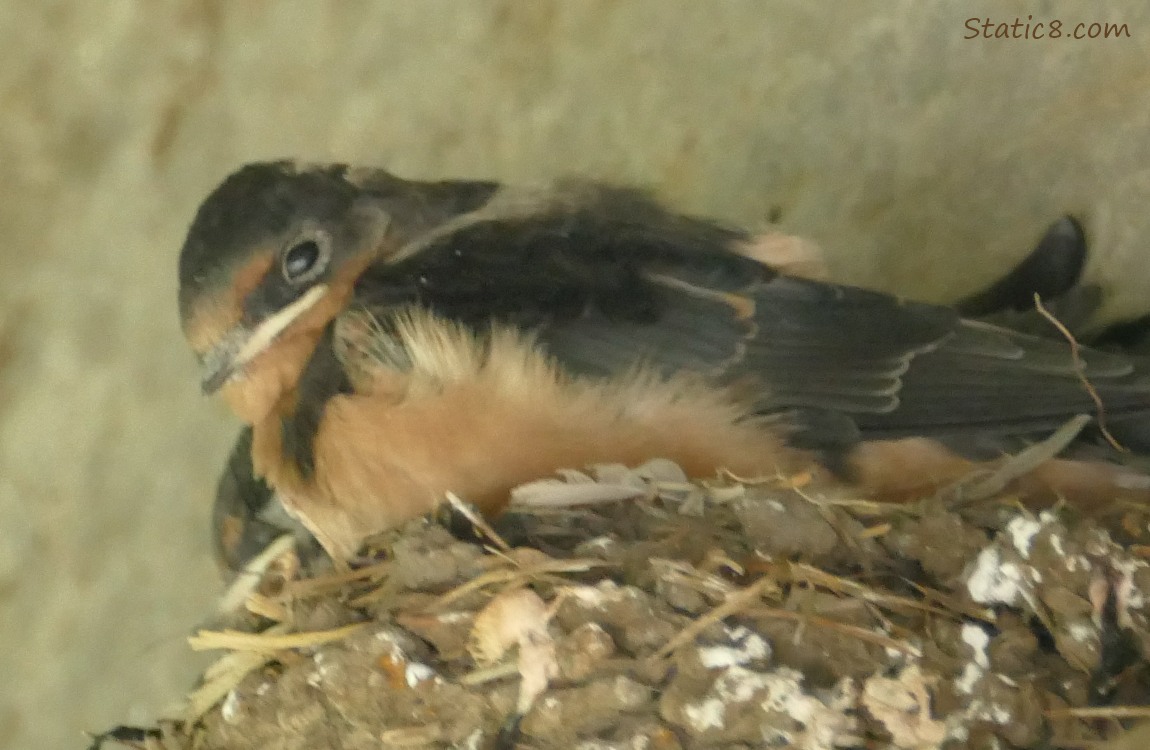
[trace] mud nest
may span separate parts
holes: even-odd
[[[589,750],[794,747],[805,748],[1093,747],[1128,735],[1150,702],[1148,601],[1150,566],[1144,561],[1147,520],[1143,509],[1119,509],[1111,519],[1085,519],[1062,507],[1034,513],[997,492],[993,475],[912,505],[891,506],[811,493],[803,476],[687,483],[672,465],[656,462],[635,471],[610,466],[523,488],[516,508],[491,527],[467,515],[414,522],[375,541],[360,565],[349,571],[299,559],[289,538],[274,544],[224,598],[225,615],[191,638],[192,647],[224,652],[191,695],[186,716],[110,737],[158,748],[578,748]]]

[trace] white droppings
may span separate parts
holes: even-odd
[[[973,699],[966,708],[949,716],[946,722],[946,739],[956,741],[963,742],[969,739],[969,728],[972,723],[991,723],[1001,726],[1007,725],[1015,720],[1009,709],[996,703],[989,703],[981,699]]]
[[[988,654],[989,636],[982,627],[976,624],[968,623],[963,625],[960,638],[970,647],[972,654],[972,661],[966,664],[962,674],[954,680],[955,689],[962,694],[971,694],[978,683],[986,673],[990,666]]]
[[[589,550],[593,549],[608,550],[617,544],[616,540],[612,537],[607,535],[601,535],[581,543],[582,547]]]
[[[910,646],[910,654],[902,648],[896,648],[890,645],[884,646],[884,652],[887,659],[888,666],[892,667],[901,667],[906,661],[908,656],[917,655],[921,655],[921,644],[919,640],[913,636],[903,641],[903,646]]]
[[[961,637],[970,649],[972,653],[972,661],[966,664],[962,674],[954,680],[955,689],[962,694],[971,694],[977,684],[990,668],[988,652],[990,637],[981,626],[971,623],[967,623],[962,626]]]
[[[965,724],[958,721],[956,716],[952,716],[947,722],[946,739],[961,742],[966,742],[969,738],[969,729]]]
[[[727,705],[733,703],[746,703],[758,691],[767,689],[767,680],[770,675],[751,671],[741,667],[735,666],[729,668],[715,680],[709,691],[710,695],[698,704],[685,706],[686,716],[696,731],[701,732],[711,729],[722,729],[725,725],[725,713]]]
[[[615,750],[621,746],[619,743],[605,740],[587,740],[575,746],[574,750]],[[629,740],[625,747],[629,750],[648,750],[651,746],[651,738],[645,734],[635,734]]]
[[[768,685],[783,681],[787,690],[798,690],[801,676],[786,669],[779,670],[781,674],[777,676],[771,674],[754,672],[743,668],[734,667],[725,671],[713,685],[711,690],[721,699],[725,702],[746,702],[753,696],[756,691],[768,688]],[[776,692],[780,688],[776,685]]]
[[[228,724],[234,724],[237,720],[239,715],[240,699],[238,692],[233,688],[227,694],[221,705],[221,716]]]
[[[1070,624],[1067,629],[1067,633],[1073,641],[1083,644],[1096,644],[1099,639],[1098,633],[1093,624],[1085,621],[1078,621]]]
[[[435,676],[435,671],[425,664],[415,662],[407,664],[405,670],[405,679],[408,687],[413,688],[420,683]]]
[[[397,648],[400,647],[394,634],[391,630],[385,629],[381,629],[375,633],[375,638],[378,642],[389,644]]]
[[[478,750],[482,747],[485,736],[482,729],[477,729],[465,738],[462,746],[463,750]]]
[[[408,658],[395,633],[389,630],[384,629],[379,631],[375,635],[375,639],[388,647],[387,654],[391,659],[397,662],[407,662]]]
[[[709,669],[725,668],[732,666],[742,666],[752,661],[768,658],[770,654],[770,647],[762,637],[741,626],[727,629],[727,634],[736,645],[730,646],[712,646],[699,648],[698,652],[700,660],[703,666]]]
[[[313,687],[319,687],[322,682],[328,677],[331,671],[331,666],[326,663],[326,655],[322,652],[318,652],[313,655],[312,660],[315,666],[315,670],[310,673],[307,678],[307,684]]]
[[[989,703],[979,700],[974,700],[965,712],[970,719],[978,721],[985,721],[994,723],[1000,725],[1005,725],[1011,723],[1013,717],[1009,710],[1005,707],[995,703]]]
[[[846,711],[855,702],[855,692],[844,682],[841,701],[837,698],[829,705],[804,692],[801,685],[802,675],[793,669],[781,668],[769,673],[760,673],[736,666],[727,669],[713,684],[707,698],[697,704],[684,706],[685,716],[696,732],[725,728],[727,706],[756,700],[762,710],[786,715],[803,726],[801,732],[782,732],[766,724],[763,728],[763,741],[773,743],[781,740],[791,746],[816,750],[830,750],[849,738],[853,740],[856,722]]]
[[[725,706],[722,700],[715,698],[708,698],[696,704],[684,706],[684,712],[692,728],[699,733],[712,729],[723,729],[725,724]]]
[[[974,661],[977,666],[983,669],[990,668],[987,650],[991,638],[981,626],[971,623],[963,624],[961,638],[971,649]]]
[[[974,687],[986,671],[973,662],[970,662],[965,665],[963,673],[953,681],[955,688],[960,694],[972,694]]]
[[[1045,524],[1040,520],[1025,516],[1017,516],[1008,523],[1006,531],[1010,536],[1014,547],[1024,559],[1029,559],[1034,538],[1041,530]]]
[[[1001,550],[996,546],[990,546],[980,552],[972,570],[966,576],[968,589],[973,601],[985,604],[999,604],[1014,605],[1022,595],[1029,591],[1030,584],[1026,579],[1022,567],[1014,562],[1003,562]],[[1031,570],[1031,577],[1041,580],[1036,571]]]
[[[466,611],[449,611],[438,614],[436,617],[441,623],[448,624],[455,624],[472,621],[474,618],[474,612]]]
[[[711,646],[697,649],[700,661],[705,668],[713,669],[744,665],[751,659],[740,649],[724,646]]]
[[[1092,570],[1092,565],[1087,557],[1080,555],[1070,555],[1065,557],[1065,563],[1067,571],[1074,574],[1080,570],[1088,572]]]
[[[609,601],[620,601],[623,597],[623,589],[613,581],[605,580],[593,586],[577,586],[566,589],[567,597],[585,606],[599,608]]]

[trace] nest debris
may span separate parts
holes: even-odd
[[[224,651],[191,695],[184,716],[105,740],[164,750],[275,748],[573,748],[584,750],[795,747],[810,750],[863,747],[930,748],[1134,747],[1137,720],[1150,716],[1150,567],[1146,559],[1147,510],[1128,507],[1109,519],[1078,518],[1065,507],[1033,514],[1002,495],[982,499],[944,494],[915,505],[890,506],[807,493],[802,477],[688,483],[669,466],[635,470],[607,467],[524,488],[530,504],[461,535],[430,519],[413,522],[376,540],[364,565],[347,572],[301,562],[289,543],[273,546],[233,588],[216,623],[192,636],[192,648]],[[605,501],[571,508],[563,499],[595,500]],[[993,477],[981,477],[977,487],[998,486]]]

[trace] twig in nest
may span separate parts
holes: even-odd
[[[926,599],[937,603],[947,612],[961,615],[966,618],[989,624],[993,624],[996,620],[993,611],[965,602],[959,598],[916,582],[907,578],[900,578],[903,582],[920,593]]]
[[[859,538],[868,539],[884,536],[893,530],[893,525],[889,522],[884,522],[874,526],[866,527],[858,534]]]
[[[885,502],[852,497],[837,497],[827,496],[818,501],[829,507],[839,507],[847,509],[853,515],[871,517],[910,516],[918,513],[905,502]]]
[[[214,631],[200,630],[194,635],[188,638],[189,645],[196,651],[220,649],[229,649],[239,651],[254,651],[263,653],[314,646],[344,638],[365,626],[368,623],[355,623],[330,630],[285,634],[248,633],[234,630]]]
[[[898,612],[923,612],[957,619],[958,614],[954,611],[891,593],[880,591],[861,583],[837,576],[807,564],[799,563],[790,563],[789,568],[791,583],[805,583],[811,586],[823,588],[834,593],[855,598],[883,609]]]
[[[382,578],[389,572],[393,561],[386,560],[361,568],[337,571],[317,577],[290,581],[284,586],[284,590],[278,598],[284,601],[321,597],[340,591],[349,584],[363,580],[372,581]]]
[[[730,594],[724,602],[698,618],[682,630],[654,654],[653,658],[660,659],[668,656],[680,647],[692,641],[701,633],[712,625],[740,611],[750,607],[769,591],[778,588],[778,584],[772,577],[764,575],[750,585]]]
[[[911,644],[901,642],[882,634],[874,632],[863,627],[840,622],[816,615],[763,606],[748,608],[745,613],[748,617],[791,620],[803,624],[832,630],[859,640],[899,651],[908,655],[917,657],[922,655],[920,650]]]
[[[725,596],[736,590],[735,586],[718,576],[695,567],[685,561],[667,559],[652,557],[650,561],[651,566],[660,580],[686,587],[700,594],[713,600],[720,600]]]
[[[250,673],[262,667],[274,658],[273,653],[250,651],[232,651],[211,664],[204,672],[202,684],[188,695],[183,717],[186,722],[193,723],[197,721],[233,689]],[[265,637],[272,637],[285,634],[289,628],[284,624],[278,624],[265,631]]]
[[[284,622],[290,619],[290,613],[287,607],[282,603],[257,592],[249,594],[245,603],[245,609],[251,613],[276,622]]]
[[[1140,705],[1117,705],[1113,706],[1093,706],[1050,709],[1043,713],[1049,718],[1069,717],[1083,719],[1100,719],[1111,718],[1115,719],[1134,718],[1150,718],[1150,706]]]
[[[567,560],[549,560],[534,566],[519,568],[506,568],[490,571],[470,580],[443,594],[438,598],[421,609],[426,612],[440,611],[448,605],[469,594],[490,585],[517,581],[525,582],[551,574],[582,573],[596,567],[607,567],[611,564],[599,560],[588,558]]]
[[[1075,370],[1083,386],[1094,403],[1096,408],[1099,429],[1105,439],[1112,447],[1121,452],[1129,452],[1127,448],[1120,444],[1108,429],[1106,425],[1106,413],[1104,404],[1100,396],[1085,374],[1086,364],[1081,358],[1080,347],[1076,339],[1066,326],[1059,321],[1043,304],[1039,295],[1035,292],[1034,297],[1036,310],[1057,329],[1060,334],[1066,339],[1069,345]]]
[[[212,675],[205,674],[204,682],[188,696],[183,716],[186,722],[194,723],[204,716],[212,707],[218,703],[248,675],[273,660],[273,655],[269,653],[251,652],[233,652],[213,664]]]
[[[385,747],[405,747],[422,748],[443,740],[443,730],[441,725],[437,723],[388,729],[380,733],[379,739]]]
[[[295,540],[292,535],[286,534],[277,538],[255,557],[248,562],[221,598],[217,607],[219,612],[226,613],[238,610],[252,593],[256,592],[265,575],[275,562],[288,553],[294,551]]]
[[[753,477],[745,477],[738,475],[724,467],[718,470],[718,474],[721,480],[745,486],[754,486],[768,484],[774,484],[780,480],[780,475],[761,475]]]

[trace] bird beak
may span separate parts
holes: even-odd
[[[301,297],[264,320],[253,328],[241,324],[234,327],[201,358],[202,376],[201,386],[204,394],[209,395],[214,393],[235,377],[242,373],[247,364],[271,345],[283,331],[321,299],[329,289],[326,284],[316,284]]]

